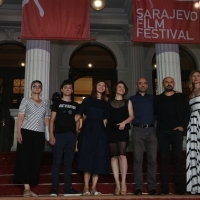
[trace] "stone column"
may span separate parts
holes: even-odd
[[[157,74],[158,92],[159,94],[163,92],[162,81],[164,78],[169,76],[173,78],[174,78],[175,82],[175,88],[173,88],[177,91],[182,92],[181,74],[180,67],[179,49],[179,45],[175,44],[156,44],[156,56],[157,70]]]
[[[18,116],[17,118],[18,114],[18,109],[8,109],[10,110],[10,114],[14,119],[14,133],[13,142],[13,146],[11,147],[11,151],[16,151],[17,147],[17,141],[16,137],[17,133],[17,122]]]
[[[129,94],[132,95],[136,93],[136,81],[141,77],[145,77],[146,79],[144,72],[144,48],[142,43],[133,43],[132,47],[131,45],[130,62],[130,66],[128,71],[131,73],[129,73],[130,85],[131,85]]]
[[[59,47],[60,49],[59,43],[53,41],[52,43],[51,41],[51,53],[50,64],[51,62],[50,69],[50,89],[49,87],[50,92],[49,94],[51,99],[53,93],[58,92],[60,92],[58,82],[58,66],[60,65],[61,59],[61,55],[63,54],[60,54]]]
[[[42,98],[46,100],[49,100],[49,86],[50,66],[50,41],[42,40],[28,40],[27,43],[26,57],[25,76],[25,82],[24,97],[30,97],[31,95],[31,90],[30,86],[32,81],[35,80],[39,80],[41,81],[43,85],[42,94]]]
[[[132,44],[129,49],[128,60],[128,81],[127,81],[129,84],[129,96],[131,96],[135,94],[136,92],[136,81],[141,77],[145,77],[144,56],[144,47],[143,43],[132,43]],[[127,40],[132,40],[133,32],[133,28],[131,27],[127,33]]]

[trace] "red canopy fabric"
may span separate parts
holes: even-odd
[[[22,0],[22,19],[21,34],[20,38],[29,39],[59,40],[90,40],[90,0]]]

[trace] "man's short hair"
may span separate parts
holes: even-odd
[[[73,87],[73,81],[69,79],[67,79],[63,81],[60,86],[60,90],[63,89],[64,86],[67,85],[72,85],[72,89]]]

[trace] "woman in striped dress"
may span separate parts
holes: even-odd
[[[14,176],[14,182],[19,183],[24,185],[24,189],[23,196],[27,197],[34,196],[38,196],[30,190],[30,186],[34,186],[38,184],[39,180],[39,173],[44,149],[45,141],[45,136],[44,134],[45,130],[45,126],[48,126],[49,121],[48,114],[48,104],[44,100],[40,99],[40,95],[42,91],[42,83],[38,80],[34,80],[31,85],[32,96],[29,98],[23,98],[19,108],[18,120],[17,127],[17,142],[16,162]]]
[[[187,178],[186,183],[187,187],[186,191],[192,194],[196,194],[200,193],[200,70],[195,70],[193,71],[192,71],[189,77],[189,86],[192,91],[189,97],[189,102],[191,110],[190,122],[189,123],[187,133],[187,158],[186,162]]]

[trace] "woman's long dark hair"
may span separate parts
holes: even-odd
[[[105,85],[105,91],[102,93],[101,100],[107,101],[108,100],[107,93],[107,88],[108,88],[107,84],[105,80],[100,80],[96,81],[93,85],[92,92],[91,93],[91,97],[96,99],[97,97],[97,84],[101,82],[103,82]]]

